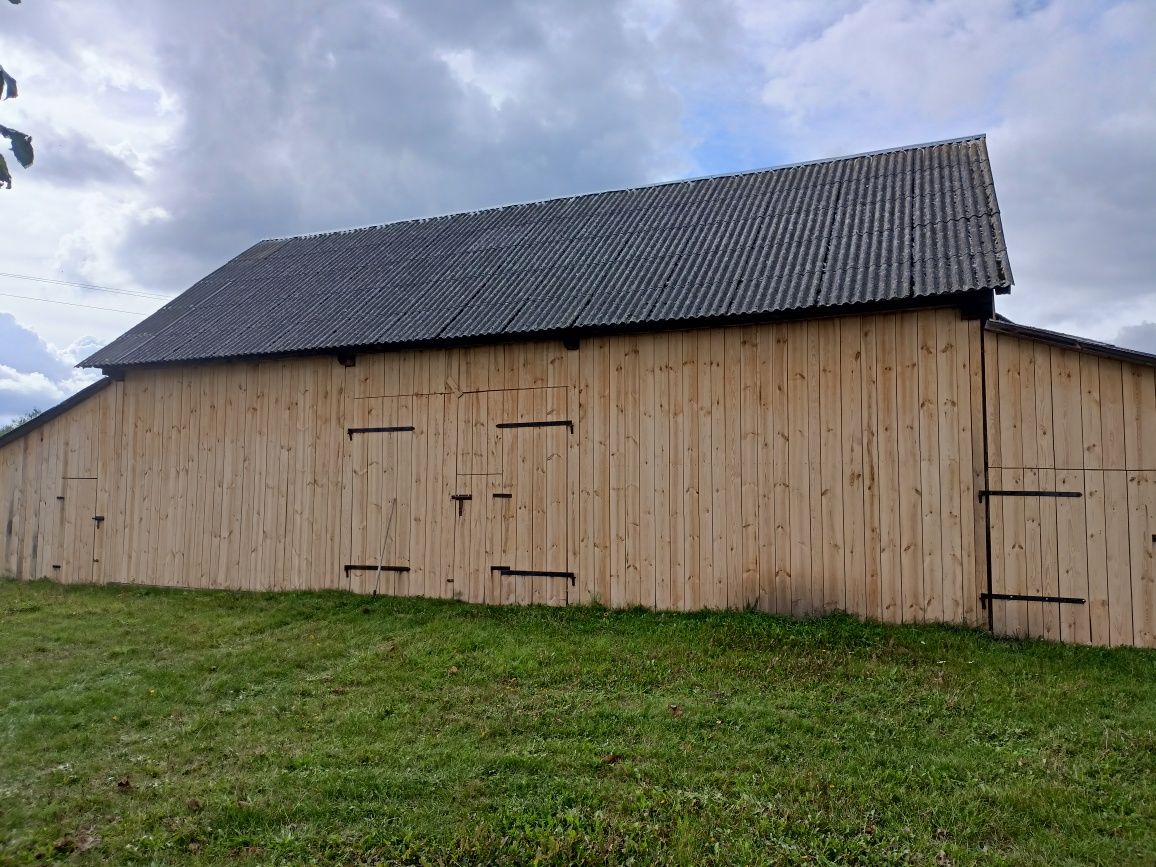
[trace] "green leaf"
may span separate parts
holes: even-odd
[[[0,99],[16,98],[18,95],[17,81],[0,66]]]
[[[18,162],[25,168],[31,167],[34,159],[34,154],[31,136],[14,129],[0,125],[0,135],[8,138],[11,144],[11,149]]]

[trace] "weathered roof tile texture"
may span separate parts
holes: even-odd
[[[420,345],[751,318],[879,304],[1009,287],[1012,281],[984,137],[976,137],[766,170],[572,197],[332,233],[260,242],[202,280],[83,364],[109,367],[385,346]]]

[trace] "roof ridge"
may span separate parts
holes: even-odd
[[[845,155],[780,164],[750,169],[655,182],[627,187],[619,187],[536,200],[529,200],[470,210],[451,212],[337,229],[260,239],[243,253],[262,244],[351,234],[392,226],[430,222],[458,217],[490,213],[556,202],[570,201],[592,196],[629,192],[666,186],[696,183],[725,178],[774,172],[817,165],[835,164],[848,161],[945,145],[986,140],[986,132],[968,135]]]

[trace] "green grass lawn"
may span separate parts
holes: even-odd
[[[492,609],[454,603],[316,594],[255,595],[118,588],[83,588],[0,582],[0,862],[323,863],[879,863],[1156,864],[1156,653],[1002,641],[962,629],[868,626],[842,616],[800,623],[753,613],[678,615],[598,610]]]

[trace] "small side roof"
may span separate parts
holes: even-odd
[[[0,448],[23,437],[41,427],[109,386],[113,380],[108,377],[103,377],[47,410],[0,436]]]
[[[1084,352],[1099,356],[1143,365],[1156,366],[1156,354],[1135,350],[1054,331],[1018,324],[998,314],[985,322],[985,329],[989,332],[1039,341],[1063,348]]]

